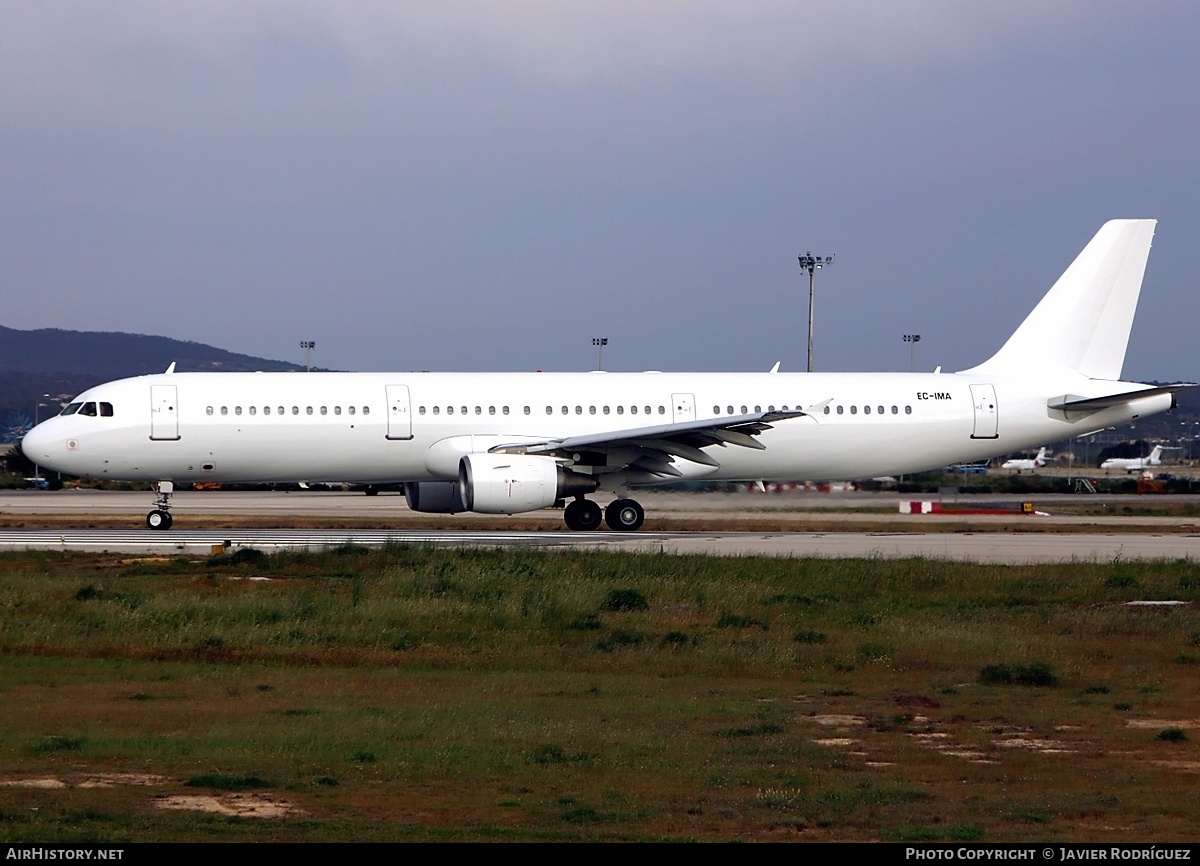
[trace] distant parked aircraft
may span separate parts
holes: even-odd
[[[1014,470],[1019,474],[1023,471],[1033,471],[1042,466],[1047,462],[1046,451],[1046,447],[1042,447],[1034,458],[1018,458],[1008,460],[1001,464],[1001,469]]]
[[[1160,445],[1156,445],[1148,456],[1136,458],[1109,458],[1101,464],[1100,469],[1122,469],[1129,473],[1139,472],[1161,464],[1161,455],[1163,451],[1168,449]]]

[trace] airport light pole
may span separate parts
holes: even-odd
[[[597,370],[603,370],[603,365],[602,361],[603,349],[608,343],[608,337],[597,337],[592,339],[592,345],[598,348],[598,361]]]
[[[48,407],[52,404],[40,402],[42,399],[49,400],[51,396],[48,394],[43,394],[35,404],[35,413],[34,428],[38,425],[40,418],[40,409],[44,406]],[[36,479],[40,477],[40,470],[38,465],[35,460],[34,465],[34,478]]]
[[[903,341],[910,344],[910,372],[914,372],[914,364],[915,344],[921,340],[921,334],[905,334],[903,337]]]
[[[808,333],[807,371],[812,372],[814,316],[814,295],[815,275],[816,271],[833,264],[834,256],[825,257],[813,256],[810,251],[797,257],[802,273],[807,273],[809,277]]]
[[[315,341],[308,340],[310,341],[300,341],[299,346],[306,350],[306,372],[311,372],[311,352],[315,347]]]

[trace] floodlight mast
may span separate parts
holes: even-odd
[[[903,335],[904,342],[910,343],[910,372],[913,372],[914,368],[915,350],[915,344],[921,340],[921,334],[907,334]]]
[[[603,363],[602,359],[603,353],[603,349],[608,343],[608,337],[597,337],[592,339],[592,345],[598,348],[598,359],[597,370],[603,370]]]
[[[311,372],[311,352],[315,347],[316,341],[306,340],[304,341],[300,341],[299,345],[306,350],[306,372]]]
[[[809,280],[808,331],[807,372],[813,372],[813,341],[814,319],[814,292],[815,272],[834,263],[834,256],[823,257],[813,256],[810,251],[797,257],[802,273],[807,272]]]

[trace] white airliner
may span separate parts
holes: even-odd
[[[1143,471],[1148,468],[1160,466],[1162,453],[1166,448],[1156,445],[1148,456],[1136,458],[1111,458],[1102,462],[1100,469],[1120,469],[1130,473]]]
[[[993,358],[959,373],[285,373],[167,373],[120,380],[89,389],[25,437],[22,449],[37,464],[75,475],[157,483],[158,497],[145,522],[157,530],[171,526],[170,499],[175,484],[189,482],[342,482],[374,484],[404,482],[408,506],[419,511],[513,513],[536,510],[566,501],[565,522],[571,530],[637,530],[645,514],[630,492],[642,487],[691,479],[776,479],[841,480],[905,474],[1012,452],[1125,423],[1173,407],[1179,385],[1155,387],[1119,379],[1156,221],[1119,219],[1106,224]],[[609,493],[607,509],[586,497],[600,490]]]
[[[1014,470],[1019,474],[1023,471],[1033,471],[1042,466],[1047,462],[1046,451],[1046,447],[1042,447],[1034,458],[1016,458],[1005,461],[1001,465],[1001,469]]]

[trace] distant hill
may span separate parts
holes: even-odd
[[[90,332],[47,329],[24,331],[0,326],[0,372],[23,373],[73,373],[90,375],[101,381],[163,371],[171,362],[177,362],[177,371],[302,371],[302,366],[235,353],[200,343],[147,335],[112,332]]]
[[[43,418],[58,411],[57,402],[105,381],[163,371],[174,361],[178,372],[207,371],[302,371],[304,366],[231,352],[201,343],[148,335],[113,332],[90,332],[55,329],[19,330],[0,326],[0,422],[12,414],[34,416],[38,402],[56,404],[51,407],[42,407],[37,414]]]

